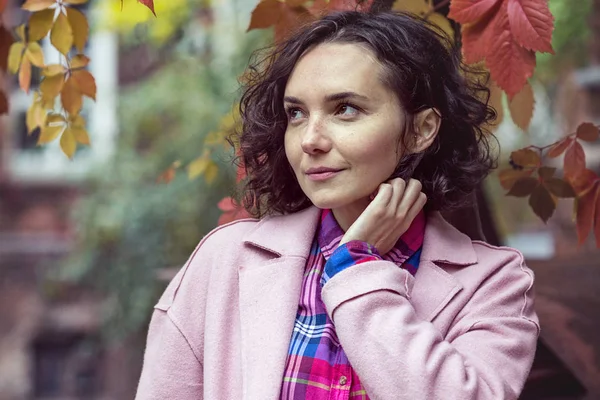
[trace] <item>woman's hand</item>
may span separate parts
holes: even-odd
[[[391,250],[401,235],[407,231],[414,219],[425,205],[427,199],[425,194],[421,192],[422,186],[420,182],[411,178],[407,184],[402,178],[395,178],[380,185],[377,194],[373,200],[346,232],[339,245],[354,240],[359,240],[367,243],[375,247],[382,256]]]

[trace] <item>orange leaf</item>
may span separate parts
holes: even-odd
[[[373,0],[329,0],[329,11],[353,11],[366,12],[372,7]]]
[[[267,28],[271,26],[275,26],[275,38],[277,42],[284,38],[291,32],[306,21],[312,18],[308,11],[303,7],[292,7],[288,4],[275,0],[265,0],[258,3],[252,14],[250,23],[247,30]]]
[[[554,54],[551,43],[554,18],[550,11],[546,0],[514,0],[508,2],[507,10],[510,23],[510,28],[518,44],[529,50],[544,52]]]
[[[589,191],[583,196],[576,199],[576,220],[578,240],[579,245],[583,244],[590,232],[594,224],[594,219],[598,217],[596,210],[596,203],[597,203],[600,190],[594,187],[594,190]]]
[[[21,66],[19,72],[19,84],[21,88],[24,92],[28,93],[30,88],[31,83],[31,79],[32,67],[30,61],[25,57],[22,61]]]
[[[551,158],[555,158],[559,156],[572,144],[573,140],[571,137],[566,137],[560,141],[550,148],[548,155]]]
[[[2,13],[5,9],[8,2],[8,0],[0,0],[0,13]]]
[[[264,0],[258,3],[258,4],[252,12],[249,26],[247,30],[248,31],[255,29],[263,29],[274,25],[278,22],[281,11],[281,8],[285,6],[284,4],[276,0]]]
[[[74,40],[73,33],[72,29],[66,17],[63,13],[59,13],[58,17],[55,22],[50,35],[52,45],[61,53],[64,55],[68,54],[73,45]]]
[[[66,11],[67,15],[67,19],[72,30],[73,36],[73,43],[79,52],[83,52],[89,37],[89,26],[88,21],[84,14],[78,10],[71,8],[67,8]]]
[[[154,6],[154,1],[152,0],[138,0],[139,2],[149,8],[156,17],[156,14]]]
[[[582,172],[586,167],[586,160],[585,153],[582,146],[578,141],[574,141],[572,145],[567,149],[564,160],[564,172],[567,177],[572,177]]]
[[[532,194],[535,188],[540,184],[538,179],[531,177],[524,177],[526,178],[521,178],[516,181],[510,190],[507,195],[511,196],[520,197],[526,197]]]
[[[40,11],[48,8],[54,4],[56,4],[56,0],[27,0],[21,7],[26,10],[34,12],[35,11]]]
[[[515,40],[509,22],[506,6],[504,6],[499,10],[498,19],[492,28],[493,43],[487,43],[492,47],[486,58],[486,64],[489,69],[492,78],[507,94],[510,101],[518,93],[519,93],[533,73],[536,63],[535,53],[522,47]]]
[[[510,156],[511,160],[517,165],[524,167],[537,167],[541,164],[541,160],[539,152],[528,148],[524,148],[519,150],[513,151]]]
[[[529,200],[529,204],[533,210],[536,215],[541,218],[544,223],[551,217],[555,209],[556,205],[554,200],[549,191],[542,185],[538,185],[533,191]]]
[[[577,138],[585,141],[592,142],[596,141],[600,136],[600,132],[598,126],[588,122],[586,122],[579,125],[576,132]]]
[[[63,106],[68,113],[73,114],[78,114],[81,110],[83,103],[82,93],[78,90],[77,85],[71,76],[64,84],[61,94],[61,101]]]
[[[509,107],[512,119],[515,124],[524,131],[527,131],[533,115],[535,103],[534,94],[531,86],[527,82],[522,90],[509,102]]]
[[[79,92],[84,95],[89,97],[95,100],[97,90],[95,80],[91,73],[86,70],[77,70],[72,73],[71,79],[73,79]]]
[[[554,176],[556,169],[557,168],[543,166],[538,169],[538,174],[542,180],[546,180],[550,179]]]
[[[83,68],[89,65],[90,60],[86,55],[82,54],[78,54],[72,58],[70,62],[70,68],[73,69]]]
[[[29,20],[29,42],[36,42],[47,36],[53,26],[54,22],[55,9],[44,9],[44,10],[33,13]]]

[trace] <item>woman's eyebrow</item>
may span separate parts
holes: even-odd
[[[324,98],[326,102],[333,102],[348,99],[354,99],[366,101],[368,100],[368,97],[359,94],[355,92],[348,91],[346,92],[342,92],[328,95]],[[298,98],[293,96],[284,96],[284,102],[303,105],[305,103]]]

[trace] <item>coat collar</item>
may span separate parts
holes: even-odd
[[[273,253],[279,256],[292,256],[307,257],[319,222],[320,210],[316,207],[312,206],[302,211],[288,215],[267,217],[259,222],[253,230],[248,233],[244,241],[247,244],[255,246]],[[461,266],[473,265],[478,261],[470,238],[459,231],[446,221],[439,212],[432,212],[428,214],[421,259],[436,262]]]

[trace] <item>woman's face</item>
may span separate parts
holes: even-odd
[[[380,81],[384,69],[369,49],[355,44],[340,44],[331,43],[320,45],[309,51],[298,61],[288,81],[285,91],[284,103],[288,116],[288,123],[285,135],[285,149],[288,160],[304,193],[317,207],[333,209],[355,205],[366,205],[370,194],[393,173],[402,154],[399,138],[404,127],[404,113],[397,96]]]

